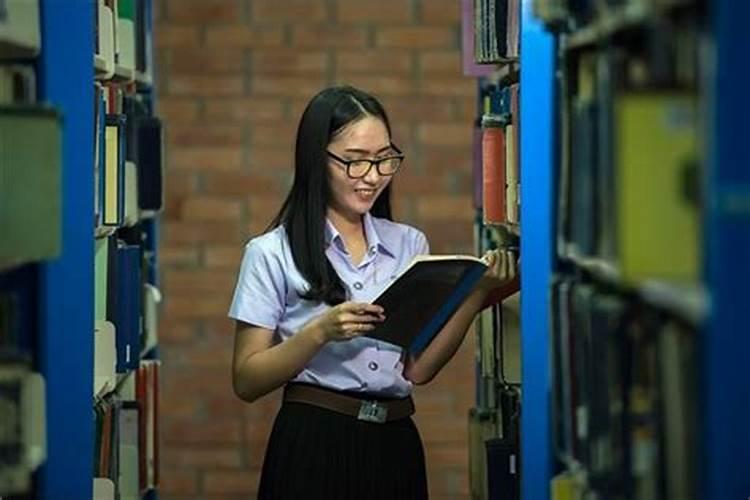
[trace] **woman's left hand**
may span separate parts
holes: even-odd
[[[477,286],[488,292],[506,285],[518,277],[518,261],[513,251],[500,249],[486,252],[482,259],[488,264],[488,268]]]

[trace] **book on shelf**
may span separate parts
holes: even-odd
[[[397,345],[413,353],[420,353],[431,341],[474,288],[487,269],[487,264],[480,258],[467,255],[421,255],[414,258],[406,268],[373,303],[382,306],[385,310],[386,319],[366,336]]]
[[[3,156],[0,169],[0,233],[2,240],[0,247],[0,270],[30,262],[56,258],[61,251],[62,225],[62,121],[58,111],[42,106],[0,106],[0,150]]]
[[[0,3],[0,60],[14,60],[34,58],[38,55],[41,48],[40,11],[40,0],[6,0]]]
[[[20,359],[3,359],[0,363],[0,407],[2,411],[0,422],[0,456],[2,456],[2,467],[0,467],[0,495],[12,495],[30,492],[32,472],[45,461],[47,456],[45,401],[45,378],[40,374],[32,371],[30,362]]]

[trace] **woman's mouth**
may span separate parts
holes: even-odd
[[[369,202],[373,200],[376,193],[376,189],[367,188],[354,189],[356,195],[357,195],[358,199],[364,202]]]

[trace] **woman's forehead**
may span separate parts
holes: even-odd
[[[382,120],[369,116],[348,125],[335,137],[331,143],[344,148],[353,148],[378,150],[389,145],[390,141],[388,132]]]

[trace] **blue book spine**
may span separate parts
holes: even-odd
[[[409,349],[411,353],[416,354],[422,351],[456,311],[486,271],[486,267],[478,265],[472,269],[469,270],[461,281],[456,287],[444,306],[434,315],[432,319],[419,333],[415,338]]]

